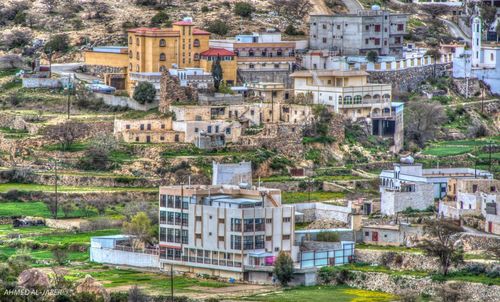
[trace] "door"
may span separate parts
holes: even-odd
[[[377,242],[378,242],[378,232],[372,232],[372,241]]]
[[[150,136],[146,136],[146,142],[149,143],[150,143],[151,139]]]
[[[488,224],[488,232],[491,233],[493,232],[493,225],[491,221],[489,221]]]

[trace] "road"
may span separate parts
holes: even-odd
[[[95,80],[101,80],[100,78],[86,74],[74,72],[80,67],[84,65],[81,63],[66,63],[64,64],[52,64],[52,72],[55,74],[61,75],[70,74],[74,74],[77,79],[90,83]]]
[[[470,106],[470,105],[483,103],[486,104],[486,103],[499,102],[500,100],[500,99],[491,99],[487,100],[483,100],[468,102],[458,103],[445,105],[445,107],[449,107],[464,106]]]
[[[359,10],[363,10],[363,6],[356,0],[342,0],[347,8],[349,12],[349,13],[354,14],[358,12]]]
[[[313,15],[318,15],[325,14],[329,15],[332,14],[331,10],[325,5],[325,1],[323,0],[310,0],[312,7],[310,14]],[[356,0],[342,0],[349,12],[350,13],[357,13],[358,11],[363,9],[362,5]]]
[[[458,25],[446,19],[442,18],[438,19],[440,20],[448,27],[449,31],[453,37],[458,38],[460,38],[467,42],[470,40],[470,37],[469,37],[460,29]]]

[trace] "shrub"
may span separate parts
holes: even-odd
[[[208,6],[204,5],[206,6],[202,6],[201,11],[201,12],[205,13],[210,11],[209,10]]]
[[[46,52],[66,52],[68,51],[70,47],[69,40],[69,36],[66,34],[59,34],[50,38],[50,40],[45,44],[44,48]]]
[[[366,58],[369,62],[373,62],[374,63],[378,61],[378,53],[375,51],[370,51],[369,53],[368,51]]]
[[[141,82],[135,87],[133,95],[134,100],[135,100],[141,104],[151,103],[154,101],[156,94],[156,90],[152,83],[146,82]]]
[[[169,16],[165,11],[161,11],[157,13],[152,17],[150,22],[151,26],[163,26],[167,27],[171,26],[172,22],[169,20]]]
[[[1,44],[8,49],[23,47],[29,44],[33,37],[31,29],[25,28],[20,27],[18,28],[14,28],[10,30],[4,30],[1,35],[1,39],[0,44]]]
[[[251,17],[251,15],[254,10],[254,8],[250,3],[246,2],[236,2],[234,8],[234,13],[239,16],[244,17],[244,18]]]
[[[285,34],[292,36],[295,35],[305,35],[304,31],[299,31],[295,28],[293,24],[289,24],[286,28],[285,30]]]
[[[334,232],[322,231],[317,234],[317,241],[324,242],[339,242],[340,240],[338,233]]]
[[[221,36],[225,36],[229,31],[230,29],[227,23],[221,20],[215,20],[213,21],[208,23],[206,29],[210,32]]]

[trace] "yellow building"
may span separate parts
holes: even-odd
[[[215,61],[220,57],[220,64],[222,68],[223,72],[223,79],[226,83],[230,85],[234,85],[237,81],[237,62],[235,53],[231,51],[224,49],[215,48],[211,48],[201,53],[200,67],[206,71],[211,73],[212,66]]]
[[[106,84],[121,89],[129,89],[129,73],[134,72],[148,73],[153,72],[162,72],[174,66],[179,68],[192,67],[200,67],[200,54],[209,49],[209,41],[210,33],[199,29],[195,28],[191,18],[184,18],[184,20],[174,23],[172,28],[137,28],[128,30],[128,47],[97,47],[90,51],[85,52],[85,63],[90,71],[96,73],[102,73]]]

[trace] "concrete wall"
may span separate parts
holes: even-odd
[[[410,208],[418,210],[423,210],[434,204],[434,199],[433,184],[415,183],[415,191],[411,192],[403,192],[395,190],[388,190],[381,186],[381,213],[385,215],[392,215]]]
[[[90,250],[90,260],[96,262],[101,263],[132,266],[138,267],[155,268],[159,268],[159,256],[155,255],[122,251],[118,250],[101,248],[91,247]]]
[[[104,103],[110,106],[127,107],[131,109],[142,111],[147,111],[152,109],[158,107],[158,102],[156,101],[152,103],[148,104],[140,104],[131,98],[100,93],[94,93],[95,96],[102,99]]]
[[[349,216],[352,211],[350,206],[346,207],[333,205],[318,202],[316,203],[303,203],[295,204],[296,210],[304,214],[303,218],[303,222],[308,222],[320,219],[331,219],[338,220],[344,222],[350,222]]]
[[[61,88],[62,86],[62,82],[58,79],[38,78],[22,78],[22,87],[25,88]]]
[[[243,83],[258,82],[275,82],[284,83],[286,88],[292,87],[293,80],[288,76],[291,74],[291,70],[280,71],[268,70],[252,71],[248,70],[242,71],[241,69],[238,73],[240,79]]]

